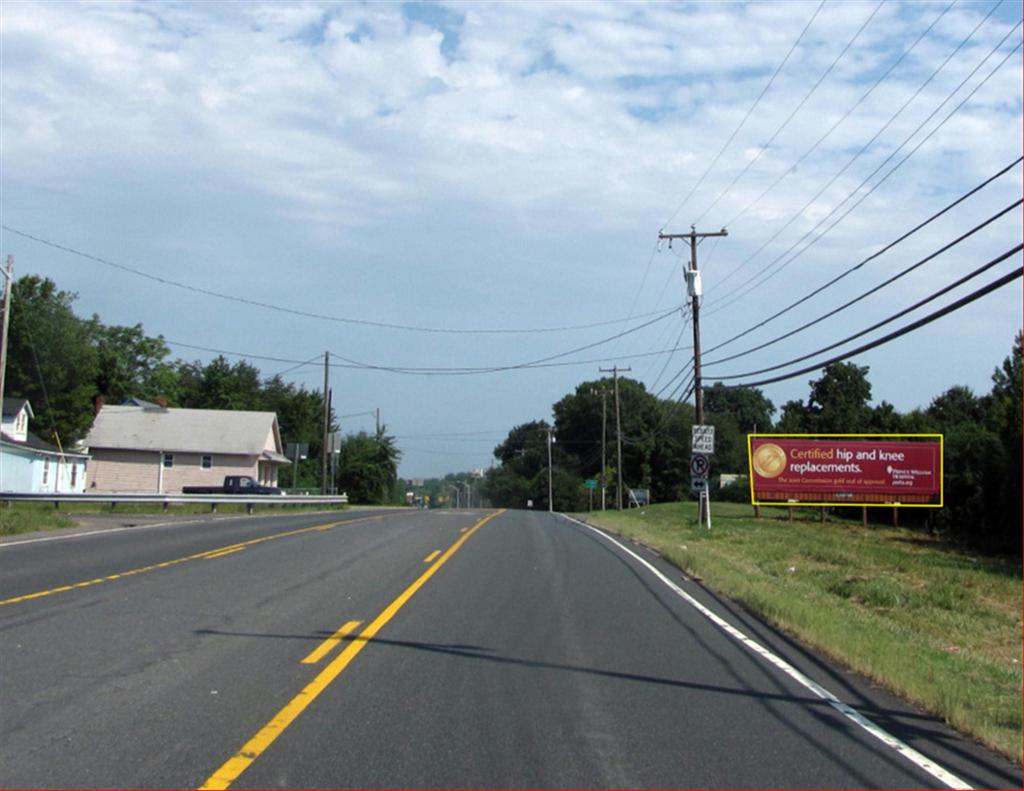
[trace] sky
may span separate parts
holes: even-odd
[[[874,255],[1020,158],[1022,145],[1021,2],[564,2],[352,3],[6,2],[0,11],[0,252],[14,257],[15,277],[36,273],[77,294],[75,312],[165,337],[176,359],[208,361],[220,353],[314,390],[323,388],[323,354],[330,352],[333,405],[345,432],[373,429],[375,409],[403,452],[399,473],[407,479],[489,467],[493,449],[516,424],[551,418],[551,404],[615,364],[665,399],[686,396],[693,341],[683,269],[689,262],[688,244],[659,242],[658,234],[728,231],[696,248],[703,289],[700,317],[705,382],[743,383],[785,374],[877,338],[972,293],[1022,264],[1018,253],[891,323],[827,352],[820,351],[930,296],[1021,243],[1020,206],[899,279],[812,326],[755,350],[860,296],[1021,200],[1021,164],[880,255]],[[874,399],[908,412],[957,384],[986,394],[1023,321],[1020,279],[926,326],[850,360],[869,369]],[[808,395],[812,372],[761,388],[776,406]]]

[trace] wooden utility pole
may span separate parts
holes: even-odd
[[[7,358],[8,339],[10,322],[11,299],[13,286],[13,256],[8,255],[5,267],[2,273],[5,279],[5,286],[3,299],[2,332],[0,336],[0,404],[2,404],[4,393]]]
[[[697,250],[698,240],[708,237],[723,237],[728,235],[726,229],[716,232],[696,232],[693,225],[689,234],[666,234],[659,232],[658,240],[668,240],[670,248],[673,239],[688,240],[690,247],[690,268],[684,271],[688,288],[688,292],[692,299],[692,317],[694,344],[694,383],[696,418],[698,425],[704,425],[703,396],[701,366],[700,328],[699,320],[700,302],[702,294],[702,287],[697,262]]]
[[[617,457],[617,509],[622,511],[623,495],[622,452],[621,421],[618,376],[620,371],[630,372],[632,367],[621,369],[614,365],[612,369],[607,369],[599,368],[599,372],[613,372],[615,405],[616,425]]]
[[[324,362],[324,377],[323,400],[324,405],[323,416],[322,445],[322,467],[321,494],[326,495],[328,491],[327,487],[328,467],[328,439],[330,415],[329,380],[329,351],[326,351]]]
[[[601,463],[600,481],[601,489],[601,511],[606,510],[606,493],[607,483],[605,477],[607,464],[606,459],[606,428],[607,424],[606,411],[606,404],[608,392],[603,386],[602,388],[591,390],[591,394],[600,395],[602,400]]]
[[[717,232],[696,232],[695,226],[691,225],[691,232],[687,234],[666,234],[659,232],[658,240],[667,239],[670,247],[673,239],[687,239],[690,246],[690,268],[684,271],[689,294],[692,300],[692,317],[694,345],[694,384],[696,420],[698,425],[704,425],[704,407],[702,381],[699,313],[702,294],[702,286],[697,261],[697,250],[698,240],[708,237],[723,237],[728,235],[725,227]],[[698,522],[703,522],[705,518],[705,509],[710,504],[703,498],[699,499]]]
[[[553,428],[549,427],[542,430],[545,431],[547,436],[548,475],[548,509],[549,513],[553,513],[553,473],[552,460]]]

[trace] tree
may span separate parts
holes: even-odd
[[[96,390],[108,403],[119,403],[132,396],[152,401],[158,398],[166,398],[170,400],[177,395],[177,378],[174,366],[163,361],[170,353],[163,337],[151,338],[145,335],[141,324],[128,327],[103,325],[98,316],[94,314],[89,324],[89,331],[97,350],[98,366],[96,381]]]
[[[98,366],[97,353],[86,324],[76,317],[71,307],[76,295],[58,289],[53,281],[32,275],[20,278],[13,284],[5,391],[7,395],[29,399],[36,417],[34,431],[47,440],[67,447],[84,437],[91,425]]]
[[[810,382],[811,392],[804,415],[804,420],[807,432],[816,434],[839,433],[865,433],[871,430],[871,411],[868,404],[871,398],[871,386],[867,378],[869,367],[839,361],[826,366],[820,379]]]
[[[1022,548],[1021,519],[1022,493],[1022,334],[1018,331],[1010,354],[993,374],[993,388],[990,395],[989,426],[1000,439],[1004,454],[1005,466],[999,475],[998,488],[994,493],[1000,506],[998,515],[1002,542],[1007,549],[1019,556]]]
[[[715,452],[713,458],[714,468],[721,472],[737,473],[747,470],[747,448],[746,435],[755,431],[768,432],[772,430],[772,414],[776,411],[773,404],[758,388],[728,388],[719,381],[705,390],[704,403],[706,412],[705,423],[715,427]]]
[[[757,431],[763,433],[770,432],[772,428],[772,416],[776,410],[775,405],[757,388],[728,388],[722,382],[717,382],[704,390],[704,406],[706,412],[716,414],[731,414],[741,432],[746,433]]]
[[[973,423],[980,423],[986,410],[983,401],[976,397],[969,387],[963,386],[954,386],[932,400],[927,410],[927,414],[940,425],[951,426],[964,422]]]
[[[338,462],[337,479],[339,488],[347,493],[354,503],[380,504],[387,501],[397,481],[397,467],[401,454],[395,445],[394,438],[385,434],[383,428],[380,433],[373,435],[363,432],[346,436],[342,444]]]
[[[180,371],[180,406],[188,408],[205,409],[260,410],[261,386],[259,370],[245,360],[241,360],[231,365],[223,355],[219,356],[205,365],[198,361],[182,365]]]

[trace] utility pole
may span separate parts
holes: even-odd
[[[380,438],[381,430],[380,415],[380,411],[379,407],[375,409],[376,421],[376,435]]]
[[[704,409],[701,366],[701,355],[699,313],[702,287],[697,261],[697,250],[698,240],[709,237],[724,237],[729,235],[724,227],[719,232],[697,232],[692,224],[689,234],[666,234],[659,232],[658,236],[659,240],[668,239],[670,248],[674,239],[688,240],[690,247],[690,268],[684,271],[689,294],[692,300],[692,317],[694,344],[694,385],[696,420],[698,425],[704,425]],[[704,521],[705,500],[700,498],[699,521]]]
[[[328,455],[328,441],[330,410],[329,381],[329,351],[326,351],[324,362],[324,379],[323,400],[324,404],[323,419],[322,442],[322,466],[321,495],[327,495]]]
[[[606,461],[606,428],[607,424],[606,411],[607,390],[603,388],[599,390],[591,390],[592,394],[600,394],[602,399],[602,420],[601,447],[602,451],[600,480],[601,486],[601,510],[606,511],[606,482],[605,477],[607,464]]]
[[[618,480],[617,491],[617,506],[618,510],[622,510],[623,491],[622,460],[621,422],[618,377],[619,371],[631,372],[631,367],[621,369],[614,365],[612,369],[607,369],[599,368],[599,372],[612,372],[614,380],[614,392],[615,402],[616,424],[617,458],[617,476]]]
[[[689,234],[666,234],[659,232],[658,236],[659,240],[668,239],[670,248],[673,239],[688,240],[690,247],[690,268],[684,271],[689,293],[692,299],[692,317],[694,344],[694,384],[696,415],[698,425],[704,425],[702,378],[701,373],[700,328],[699,319],[700,299],[702,295],[702,287],[697,262],[697,250],[698,240],[709,237],[723,237],[728,235],[726,229],[716,232],[696,232],[693,225]]]
[[[5,378],[7,359],[7,353],[12,292],[13,288],[13,256],[7,255],[5,268],[2,273],[5,279],[5,287],[3,299],[2,336],[0,334],[0,405],[4,396]]]
[[[553,480],[552,457],[552,445],[554,441],[553,436],[554,429],[550,427],[543,429],[546,433],[547,437],[548,473],[548,509],[549,513],[553,513]]]

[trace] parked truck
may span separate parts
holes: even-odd
[[[284,491],[278,487],[266,486],[260,484],[250,476],[226,476],[222,486],[186,486],[181,490],[185,494],[217,494],[240,495],[283,495]]]

